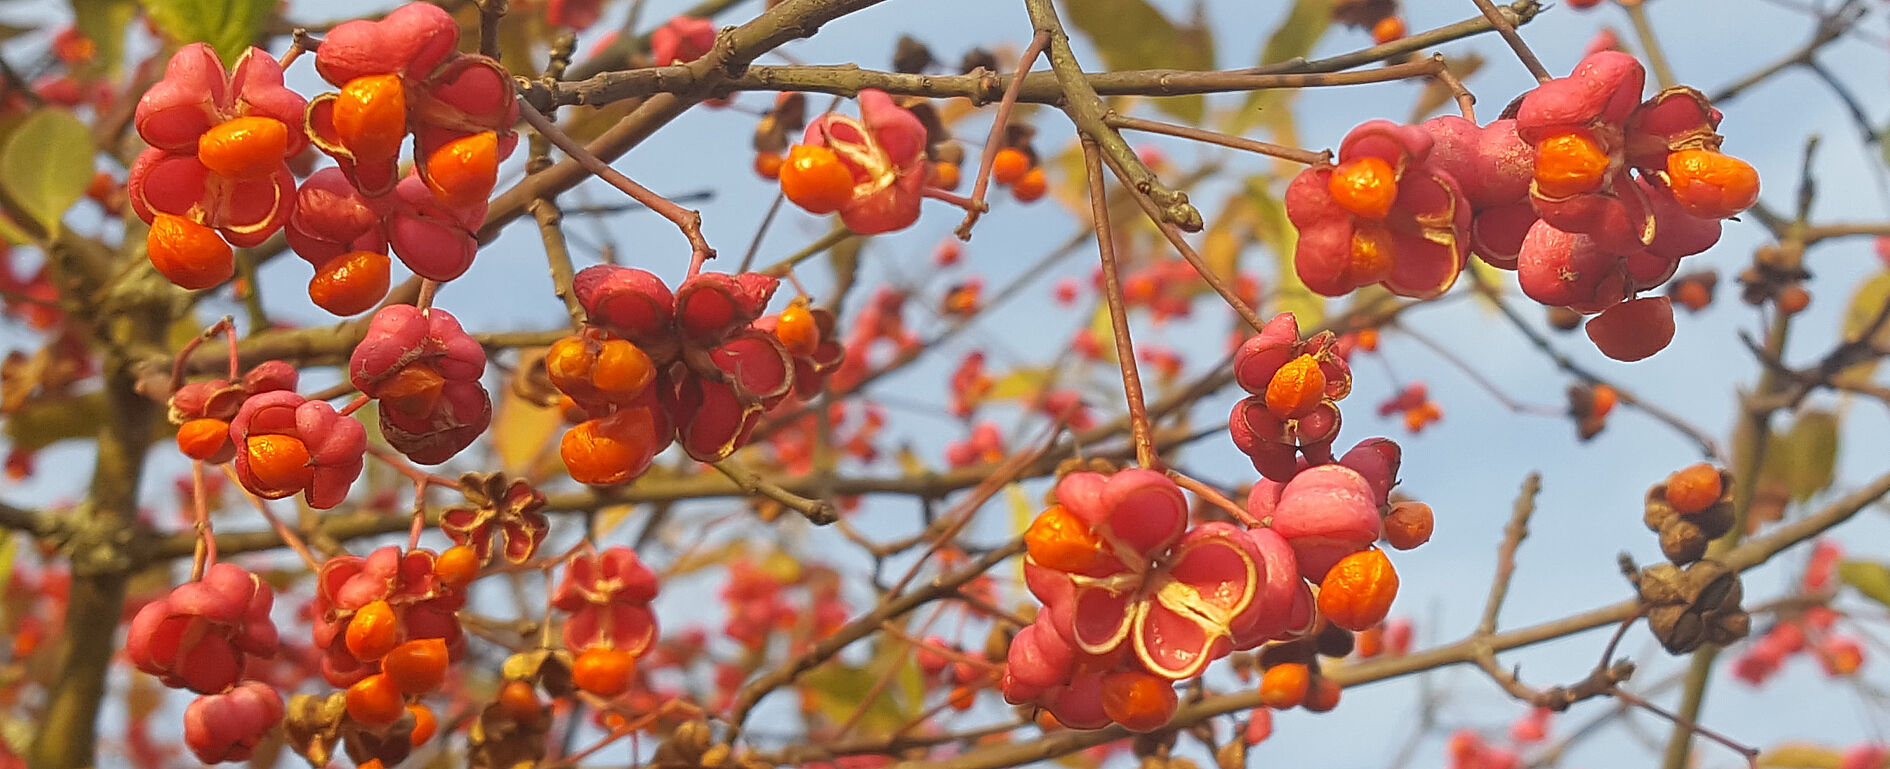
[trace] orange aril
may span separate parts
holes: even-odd
[[[212,172],[229,179],[254,179],[264,177],[281,168],[289,146],[288,126],[273,117],[237,117],[212,128],[198,138],[197,157]]]
[[[1283,663],[1268,668],[1262,676],[1259,693],[1261,703],[1273,709],[1287,709],[1298,705],[1303,701],[1309,689],[1311,673],[1307,665],[1299,663]]]
[[[1266,388],[1265,399],[1268,409],[1281,418],[1295,418],[1306,414],[1325,398],[1327,381],[1319,361],[1310,354],[1301,354],[1283,365],[1277,370]]]
[[[373,674],[348,687],[345,697],[346,711],[352,720],[369,727],[382,727],[395,723],[406,711],[404,699],[393,683],[383,674]]]
[[[386,600],[377,600],[367,604],[357,611],[350,621],[345,633],[344,639],[349,652],[362,662],[380,659],[400,644],[400,620]]]
[[[147,236],[147,250],[150,260],[159,273],[176,285],[191,290],[211,288],[231,278],[235,271],[233,250],[213,229],[185,218],[158,212]]]
[[[1372,220],[1385,219],[1396,200],[1398,191],[1398,174],[1390,162],[1376,156],[1366,156],[1342,162],[1334,168],[1328,180],[1328,190],[1336,204],[1357,216]]]
[[[779,179],[783,193],[791,202],[813,214],[828,214],[838,210],[853,198],[854,180],[852,174],[833,151],[825,147],[813,145],[794,145],[779,172]]]
[[[1683,514],[1698,513],[1714,505],[1722,495],[1723,487],[1721,475],[1718,469],[1709,464],[1699,463],[1675,472],[1668,478],[1665,489],[1665,498],[1674,509]]]
[[[635,671],[635,657],[622,650],[606,647],[594,647],[579,654],[574,661],[572,668],[572,681],[578,688],[604,698],[615,698],[630,689]]]
[[[1023,179],[1032,166],[1029,156],[1022,151],[1015,148],[1008,147],[999,150],[995,155],[992,168],[992,180],[1001,185],[1012,185]]]
[[[418,696],[438,690],[444,682],[450,654],[445,641],[439,638],[424,638],[405,642],[393,648],[382,660],[382,671],[403,694]]]
[[[305,444],[295,437],[275,434],[249,436],[246,442],[247,464],[251,474],[266,487],[278,490],[298,490],[306,488],[312,481],[311,456]]]
[[[1317,604],[1322,614],[1334,625],[1356,631],[1363,630],[1384,621],[1400,586],[1397,574],[1382,550],[1368,549],[1350,554],[1333,566],[1321,583]]]
[[[1045,509],[1033,522],[1024,535],[1028,555],[1032,561],[1045,568],[1068,573],[1083,573],[1102,564],[1104,543],[1088,524],[1059,504]]]
[[[1110,718],[1131,731],[1146,732],[1161,728],[1173,715],[1178,703],[1178,698],[1170,681],[1146,672],[1136,671],[1120,671],[1105,675],[1102,680],[1101,697],[1103,710]]]
[[[356,161],[381,162],[395,157],[406,134],[407,107],[402,79],[396,74],[357,77],[343,86],[333,108],[333,123],[341,142],[355,157]]]
[[[791,355],[798,357],[811,356],[817,350],[820,340],[820,331],[812,314],[807,308],[804,302],[798,300],[780,313],[775,325],[774,334]]]
[[[465,208],[484,204],[497,183],[498,145],[496,132],[486,131],[457,138],[432,151],[428,157],[425,181],[437,199],[448,207]]]
[[[229,444],[229,424],[223,420],[211,418],[200,418],[186,422],[178,428],[176,441],[181,452],[193,459],[208,460],[224,451]]]
[[[311,300],[322,309],[339,316],[355,315],[372,308],[386,297],[390,284],[390,271],[391,261],[387,255],[368,251],[355,251],[332,258],[316,272],[309,282],[308,289]]]
[[[1559,199],[1599,191],[1604,184],[1611,162],[1610,156],[1586,130],[1574,130],[1549,136],[1537,144],[1538,156],[1534,175],[1536,192],[1547,198]]]

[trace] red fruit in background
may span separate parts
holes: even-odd
[[[205,763],[249,760],[258,745],[284,717],[284,706],[280,696],[275,690],[260,682],[248,681],[227,692],[199,697],[187,706],[184,715],[184,742],[198,759]]]
[[[651,54],[657,66],[691,62],[709,52],[715,41],[715,28],[712,20],[678,15],[671,18],[668,22],[651,33]]]
[[[1672,340],[1675,330],[1674,318],[1670,298],[1663,296],[1650,296],[1622,303],[1603,312],[1588,321],[1584,330],[1602,353],[1614,359],[1629,362],[1644,359],[1664,349]]]

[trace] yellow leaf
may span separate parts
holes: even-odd
[[[493,447],[503,469],[508,475],[530,477],[536,460],[545,455],[549,443],[558,438],[564,426],[560,409],[544,407],[523,398],[508,387],[503,390],[494,414],[491,432]]]

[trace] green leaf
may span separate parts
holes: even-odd
[[[1194,19],[1185,25],[1175,24],[1145,0],[1062,0],[1063,17],[1096,47],[1105,65],[1112,70],[1153,69],[1211,70],[1215,67],[1213,39],[1197,5]],[[1199,123],[1206,103],[1201,95],[1156,99],[1156,107],[1189,123]]]
[[[1830,487],[1834,480],[1835,465],[1838,449],[1839,421],[1834,413],[1823,411],[1812,411],[1799,414],[1787,438],[1786,450],[1791,460],[1787,482],[1794,500],[1801,502]]]
[[[1263,66],[1308,56],[1330,26],[1332,0],[1297,0],[1287,15],[1265,43],[1259,64]],[[1292,133],[1293,122],[1288,107],[1296,92],[1290,89],[1268,89],[1252,92],[1224,129],[1230,133],[1243,134],[1255,126],[1265,124],[1271,128],[1273,140],[1283,143],[1296,143]]]
[[[1294,312],[1301,329],[1312,328],[1322,323],[1325,317],[1326,299],[1309,289],[1297,275],[1293,260],[1299,234],[1288,218],[1283,203],[1272,195],[1265,177],[1250,177],[1244,186],[1259,211],[1255,227],[1259,239],[1273,249],[1278,267],[1272,292],[1275,299],[1274,312]]]
[[[255,41],[264,23],[277,8],[275,0],[141,0],[153,23],[179,46],[195,42],[205,42],[213,47],[226,64],[232,64]]]
[[[1886,606],[1890,606],[1890,568],[1881,563],[1847,559],[1839,563],[1837,568],[1839,579],[1855,588],[1864,596]]]
[[[89,66],[96,71],[106,73],[116,72],[123,58],[124,43],[127,29],[138,13],[138,0],[72,0],[76,27],[96,48],[96,53]]]
[[[859,667],[830,662],[802,676],[803,687],[811,693],[815,708],[824,718],[836,724],[846,722],[857,714],[856,731],[868,735],[889,734],[909,724],[916,717],[922,702],[913,695],[923,696],[924,685],[916,665],[906,663],[912,647],[903,641],[886,637],[879,644],[872,659]],[[883,687],[881,680],[891,676],[895,685]]]
[[[1868,331],[1879,313],[1890,300],[1890,272],[1882,272],[1859,284],[1853,293],[1845,312],[1842,324],[1843,337],[1848,341],[1858,341]],[[1880,361],[1874,358],[1846,369],[1835,378],[1841,383],[1850,384],[1864,384],[1871,380]],[[1886,323],[1871,340],[1874,345],[1881,346],[1890,340],[1890,323]]]
[[[94,147],[90,131],[76,116],[64,110],[48,108],[34,113],[12,131],[0,156],[0,184],[15,202],[49,231],[56,230],[65,211],[83,196],[94,175]]]
[[[0,530],[0,585],[9,583],[17,551],[17,541],[10,531]]]

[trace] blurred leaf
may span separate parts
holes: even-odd
[[[1765,459],[1761,469],[1761,482],[1786,490],[1794,501],[1802,502],[1828,488],[1834,480],[1834,470],[1838,444],[1838,419],[1835,414],[1823,411],[1808,411],[1798,415],[1790,429],[1774,433],[1767,446]]]
[[[674,561],[670,567],[662,573],[664,578],[668,579],[719,566],[737,558],[748,556],[749,546],[741,540],[733,540],[712,548],[699,548],[688,551]]]
[[[73,398],[32,402],[10,416],[1,430],[16,450],[35,451],[61,440],[93,437],[97,432],[106,409],[103,393],[95,392]]]
[[[10,584],[10,577],[12,573],[18,546],[17,540],[10,531],[0,531],[0,584]]]
[[[1478,307],[1488,315],[1497,315],[1501,313],[1497,302],[1507,290],[1509,283],[1507,272],[1491,265],[1479,257],[1474,256],[1469,257],[1467,269],[1475,273],[1473,286],[1471,293]],[[1489,286],[1490,292],[1482,291],[1474,286]]]
[[[816,710],[827,719],[837,724],[846,722],[858,713],[855,730],[862,735],[885,735],[905,726],[916,717],[922,700],[913,698],[914,693],[923,696],[924,686],[918,666],[905,663],[912,646],[889,636],[882,636],[873,658],[861,667],[832,663],[816,668],[802,677],[803,687],[811,695]],[[897,686],[879,686],[890,675]]]
[[[1099,303],[1092,315],[1088,329],[1095,342],[1099,356],[1098,361],[1114,364],[1119,361],[1115,349],[1115,341],[1112,320],[1106,305]]]
[[[1423,89],[1415,101],[1409,122],[1414,123],[1422,122],[1434,113],[1454,101],[1455,96],[1450,89],[1434,78],[1427,78]],[[1485,58],[1473,52],[1459,57],[1446,57],[1445,67],[1461,81],[1465,82],[1486,63]]]
[[[1890,606],[1890,568],[1881,563],[1847,559],[1840,562],[1837,569],[1840,579],[1858,590],[1862,595],[1886,606]]]
[[[1843,338],[1848,341],[1857,341],[1869,330],[1877,315],[1890,300],[1890,272],[1880,272],[1857,286],[1846,308],[1842,324]],[[1847,368],[1835,378],[1841,383],[1858,384],[1869,383],[1880,361],[1873,358],[1866,362]],[[1871,339],[1874,345],[1881,346],[1890,341],[1890,322]]]
[[[1763,751],[1756,758],[1756,765],[1770,769],[1840,769],[1843,765],[1843,754],[1836,750],[1822,746],[1806,743],[1788,742]]]
[[[596,516],[596,538],[602,538],[608,536],[628,518],[630,514],[639,508],[635,505],[622,504],[603,507],[598,510]]]
[[[1259,208],[1243,189],[1231,194],[1222,206],[1219,215],[1214,217],[1199,249],[1203,259],[1215,275],[1227,280],[1234,280],[1238,275],[1241,255],[1257,236],[1257,221],[1260,215]],[[1193,293],[1203,293],[1211,290],[1204,280],[1193,284]]]
[[[865,236],[855,236],[841,240],[828,249],[827,258],[832,276],[832,288],[828,295],[832,297],[844,297],[849,293],[857,279],[861,251],[869,238]],[[844,224],[835,221],[834,228],[844,228]],[[832,308],[837,312],[840,308],[836,306]]]
[[[4,742],[6,748],[15,755],[25,755],[30,752],[35,738],[39,731],[39,726],[21,719],[7,718],[0,721],[0,741]]]
[[[75,16],[75,26],[95,47],[96,52],[88,67],[98,72],[116,72],[123,58],[124,41],[127,29],[139,12],[138,0],[73,0],[72,5]],[[10,33],[0,39],[11,38]]]
[[[493,416],[491,433],[493,448],[505,473],[517,477],[534,477],[535,461],[548,456],[547,446],[556,439],[564,425],[560,409],[541,406],[518,395],[512,387],[504,387]]]
[[[57,230],[64,212],[83,196],[94,175],[94,147],[89,129],[72,112],[48,107],[34,113],[13,130],[0,154],[0,183],[16,203],[49,231]]]
[[[1092,751],[1077,751],[1064,754],[1054,759],[1055,764],[1072,769],[1098,769],[1101,765],[1101,759]]]
[[[1145,0],[1063,0],[1058,4],[1070,25],[1084,34],[1097,49],[1107,68],[1113,70],[1154,69],[1210,70],[1215,68],[1214,47],[1211,33],[1203,19],[1200,5],[1195,6],[1195,18],[1185,25],[1177,25]],[[1156,107],[1190,124],[1201,121],[1205,105],[1204,96],[1195,95],[1154,99]]]
[[[1266,42],[1259,62],[1262,66],[1308,56],[1331,25],[1331,0],[1297,0],[1290,11]],[[1222,130],[1237,134],[1245,134],[1253,127],[1264,124],[1271,128],[1273,140],[1283,143],[1296,143],[1291,115],[1287,108],[1296,92],[1290,89],[1269,89],[1252,92]]]
[[[1265,177],[1248,177],[1245,186],[1247,195],[1254,203],[1259,213],[1255,224],[1257,236],[1275,252],[1277,268],[1273,291],[1275,312],[1294,312],[1301,328],[1313,328],[1324,322],[1326,299],[1305,286],[1298,276],[1294,264],[1294,254],[1297,244],[1297,231],[1287,217],[1284,205],[1270,193]]]
[[[1026,399],[1038,395],[1048,384],[1054,375],[1054,371],[1047,367],[1025,367],[1013,370],[996,380],[989,394],[990,398],[999,400]],[[1104,310],[1105,324],[1107,315]]]
[[[204,42],[211,45],[226,65],[235,62],[255,41],[264,23],[277,8],[276,0],[142,0],[152,23],[176,44],[182,45],[194,42]]]

